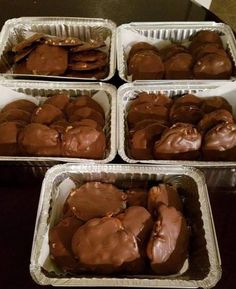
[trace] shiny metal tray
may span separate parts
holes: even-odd
[[[176,41],[182,41],[186,40],[194,33],[200,30],[211,30],[216,31],[220,33],[220,35],[225,36],[226,45],[226,49],[229,54],[230,55],[234,65],[234,69],[232,79],[236,79],[236,41],[232,29],[227,25],[223,23],[209,22],[132,22],[132,23],[120,25],[117,29],[117,65],[119,73],[120,78],[127,82],[130,82],[127,77],[127,62],[125,58],[123,41],[122,40],[122,36],[126,30],[132,31],[137,33],[150,39],[158,39]],[[190,80],[193,81],[198,81],[196,80]]]
[[[23,74],[13,74],[11,68],[13,61],[12,57],[8,53],[15,44],[22,40],[26,32],[30,31],[43,33],[60,37],[79,37],[80,39],[85,41],[94,38],[98,37],[104,41],[108,36],[110,40],[110,44],[108,48],[109,52],[109,75],[105,78],[100,80],[106,81],[113,77],[116,67],[115,53],[116,31],[116,24],[110,20],[107,19],[91,18],[61,17],[23,17],[11,19],[6,21],[2,29],[0,36],[0,73],[9,78],[16,78],[33,79],[37,78],[46,79],[77,79],[84,79],[82,78],[60,76],[51,76]],[[93,80],[88,78],[87,78],[84,80]]]
[[[185,165],[203,168],[207,168],[206,169],[207,174],[212,176],[210,169],[217,168],[236,168],[236,162],[218,161],[220,162],[206,161],[197,161],[163,160],[137,160],[132,158],[129,153],[126,142],[126,136],[128,132],[128,126],[126,121],[127,113],[127,109],[130,101],[136,98],[137,95],[142,92],[157,93],[163,93],[170,97],[176,95],[180,95],[186,93],[191,93],[193,94],[201,91],[214,89],[227,82],[218,81],[210,82],[205,82],[175,81],[176,82],[168,81],[142,81],[137,81],[133,83],[128,83],[121,86],[118,90],[117,99],[118,127],[118,152],[121,157],[125,162],[130,163],[144,163],[160,165]],[[236,116],[236,98],[227,99],[233,107],[234,116]],[[220,178],[219,171],[218,173],[218,179]]]
[[[79,94],[85,94],[91,96],[95,94],[96,92],[101,91],[105,92],[109,101],[109,110],[104,129],[107,141],[107,148],[105,154],[105,158],[101,160],[85,159],[80,158],[58,157],[12,156],[0,156],[0,164],[6,162],[14,164],[28,165],[36,169],[42,167],[49,167],[61,162],[103,163],[107,163],[113,160],[117,152],[116,135],[116,88],[112,85],[104,83],[94,82],[60,82],[38,81],[11,80],[5,79],[0,79],[0,84],[16,91],[24,93],[38,98],[47,97],[49,94],[62,92],[67,93],[72,97],[73,97]]]
[[[208,194],[203,174],[197,169],[178,166],[123,165],[91,165],[66,164],[53,167],[47,172],[42,185],[35,227],[30,264],[30,269],[31,275],[36,282],[42,285],[67,286],[84,286],[97,287],[101,286],[120,287],[152,287],[195,288],[199,287],[206,288],[210,288],[214,286],[221,277],[221,263]],[[181,274],[167,276],[145,275],[125,275],[109,276],[81,275],[69,276],[57,271],[52,261],[49,257],[48,232],[49,228],[57,221],[55,216],[58,216],[59,205],[58,200],[60,194],[59,187],[65,189],[65,180],[69,180],[68,187],[71,180],[77,183],[88,181],[98,181],[112,183],[122,188],[130,182],[133,184],[137,181],[164,181],[173,184],[182,189],[185,200],[185,215],[192,225],[192,230],[191,243],[188,260],[189,264],[188,270]],[[63,199],[67,196],[63,194]]]

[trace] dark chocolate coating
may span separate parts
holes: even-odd
[[[134,44],[131,49],[129,53],[128,62],[129,62],[132,57],[138,52],[145,50],[153,50],[153,51],[158,53],[158,49],[153,45],[150,44],[146,42],[139,42],[135,44]]]
[[[99,182],[88,182],[76,189],[71,192],[67,200],[68,205],[71,211],[80,219],[84,221],[87,221],[93,218],[103,217],[108,216],[115,215],[121,212],[125,209],[126,205],[126,201],[127,197],[125,193],[113,185]]]
[[[2,123],[8,121],[22,121],[28,123],[30,122],[31,115],[32,114],[27,111],[21,109],[15,108],[13,108],[3,112],[0,112],[0,123]]]
[[[179,53],[184,53],[188,52],[187,48],[181,45],[176,44],[172,44],[160,50],[160,54],[161,56],[163,61],[165,61],[170,58]]]
[[[236,125],[235,123],[231,123],[225,122],[226,123],[221,123],[217,125],[207,132],[204,138],[203,146],[202,147],[204,158],[205,160],[209,160],[220,161],[220,160],[235,161],[236,159]]]
[[[182,214],[173,207],[168,207],[164,205],[160,205],[158,212],[159,216],[158,219],[154,225],[153,229],[147,248],[147,254],[150,260],[152,269],[156,274],[165,275],[173,274],[178,273],[181,269],[188,255],[189,234],[185,219]]]
[[[182,157],[186,157],[191,159],[191,157],[196,158],[196,154],[201,146],[201,142],[202,138],[200,133],[191,124],[183,123],[177,123],[170,128],[166,129],[162,135],[160,140],[156,141],[154,148],[154,155],[156,159],[160,159],[165,158],[173,159],[178,158],[178,153]],[[182,155],[180,154],[185,153]]]
[[[176,104],[178,105],[173,105],[170,111],[169,118],[170,122],[173,124],[179,122],[186,123],[197,124],[202,118],[204,114],[203,110],[197,106],[193,105],[180,105]]]
[[[60,109],[53,105],[49,104],[44,104],[40,107],[36,108],[34,112],[32,113],[31,120],[32,123],[39,123],[47,125],[49,125],[54,122],[56,121],[64,118],[64,115]]]
[[[15,121],[11,121],[13,122],[5,122],[0,124],[0,155],[3,156],[15,156],[20,154],[18,146],[18,135],[21,130],[23,127],[22,123]]]
[[[6,105],[1,111],[2,112],[8,111],[12,109],[18,109],[26,111],[31,113],[31,112],[35,111],[34,110],[37,106],[36,104],[30,101],[24,99],[20,99],[12,102]]]
[[[62,138],[62,152],[64,156],[75,157],[86,158],[99,159],[103,159],[105,154],[106,144],[106,138],[104,133],[92,127],[86,126],[80,126],[75,128],[69,127],[66,131]]]
[[[196,62],[193,67],[193,71],[195,78],[200,79],[229,79],[232,74],[232,63],[229,57],[220,55],[219,54],[211,53],[212,54],[207,54],[202,57],[197,61]]]
[[[153,226],[153,222],[152,218],[150,214],[144,207],[138,206],[134,206],[127,208],[124,213],[120,214],[116,217],[121,220],[124,229],[132,233],[135,237],[140,248],[142,249],[150,235]]]
[[[128,122],[129,126],[133,126],[138,122],[145,119],[151,119],[159,121],[168,121],[168,108],[159,105],[155,105],[151,103],[141,103],[136,105],[129,109],[127,117]]]
[[[158,208],[163,204],[176,208],[178,211],[182,212],[183,208],[181,200],[176,188],[173,186],[166,184],[159,184],[158,186],[154,186],[148,191],[148,195],[147,208],[150,213],[153,217],[157,217],[158,213]]]
[[[89,96],[85,95],[81,95],[81,96],[76,97],[76,99],[69,103],[66,108],[66,113],[68,117],[69,118],[76,110],[81,108],[84,107],[88,107],[93,109],[97,111],[102,114],[103,118],[104,116],[104,112],[102,107],[94,100]]]
[[[165,78],[168,79],[188,79],[192,78],[192,70],[193,60],[191,54],[187,53],[179,53],[174,55],[168,59],[164,62],[165,72]]]
[[[203,99],[192,94],[186,94],[176,99],[175,100],[173,106],[182,105],[194,105],[198,107],[201,107],[202,102],[203,104]]]
[[[70,61],[73,62],[79,61],[84,62],[94,62],[98,60],[105,59],[107,58],[107,54],[104,52],[96,50],[92,50],[88,51],[84,51],[77,53],[71,55],[70,57]]]
[[[45,104],[49,104],[52,105],[56,107],[62,111],[64,111],[68,104],[69,104],[70,98],[68,94],[54,94],[56,95],[49,96],[47,100],[43,103]]]
[[[218,124],[223,122],[227,122],[232,123],[234,122],[232,114],[228,111],[224,109],[218,109],[220,110],[216,110],[204,115],[204,116],[200,121],[197,126],[198,131],[202,133],[205,133],[212,128]]]
[[[27,60],[27,69],[31,71],[32,71],[33,74],[48,75],[61,75],[66,71],[68,64],[68,51],[62,47],[52,46],[45,44],[40,44],[31,52]]]
[[[31,123],[26,126],[20,133],[18,139],[18,143],[20,148],[23,153],[27,155],[44,156],[59,156],[61,153],[61,145],[60,141],[59,134],[56,130],[50,128],[42,124],[36,123]]]
[[[214,31],[208,30],[201,30],[196,33],[196,34],[191,37],[191,40],[194,42],[205,42],[214,43],[218,43],[222,45],[222,41],[218,33]]]
[[[162,62],[161,58],[155,51],[151,50],[142,50],[133,55],[128,64],[128,74],[132,76],[132,80],[142,80],[162,79],[164,74],[164,66]]]
[[[151,103],[151,104],[163,106],[168,107],[172,104],[172,99],[167,96],[164,94],[156,94],[152,93],[142,92],[137,95],[137,98],[131,101],[129,108],[130,109],[137,105],[137,104],[146,103]]]
[[[131,137],[130,142],[130,148],[131,154],[134,159],[151,159],[153,158],[152,153],[152,148],[154,143],[156,139],[158,139],[160,135],[166,127],[161,124],[158,122],[154,122],[154,123],[149,125],[142,129],[135,131]]]
[[[137,242],[133,234],[123,228],[123,225],[119,219],[111,217],[107,217],[103,218],[97,218],[89,221],[77,230],[72,239],[72,249],[74,254],[86,269],[99,273],[108,274],[119,271],[125,266],[136,261],[140,258]]]
[[[202,109],[203,109],[205,113],[209,113],[215,110],[220,109],[224,109],[232,113],[232,107],[226,99],[220,96],[211,96],[213,97],[204,98],[204,102],[202,104]]]
[[[56,263],[64,272],[73,272],[77,271],[78,267],[79,267],[78,262],[74,257],[72,252],[71,245],[71,241],[73,236],[76,231],[83,223],[82,221],[72,216],[65,218],[58,222],[56,226],[55,226],[49,230],[49,240],[50,256]]]
[[[126,191],[127,195],[127,203],[128,207],[135,206],[139,206],[146,207],[147,203],[147,190],[145,188],[141,188],[137,187],[138,188],[133,187],[135,188],[130,188],[130,189]]]

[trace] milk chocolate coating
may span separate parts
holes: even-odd
[[[16,53],[14,57],[14,61],[15,63],[18,62],[22,61],[22,60],[34,50],[36,46],[35,45],[31,45],[33,46],[27,47],[23,49],[17,53]]]
[[[31,112],[35,111],[34,110],[37,106],[36,104],[30,101],[23,99],[19,99],[21,100],[18,100],[11,102],[4,107],[1,111],[1,112],[5,112],[10,110],[13,109],[18,109],[26,111],[31,113]]]
[[[69,118],[76,110],[81,108],[84,107],[88,107],[93,109],[99,112],[104,118],[104,112],[102,107],[94,100],[90,97],[86,95],[83,95],[79,96],[74,100],[67,105],[66,109],[66,113],[68,117]]]
[[[223,122],[227,122],[232,123],[234,122],[232,114],[228,111],[223,109],[218,109],[220,110],[216,110],[204,115],[204,116],[198,124],[197,127],[198,131],[202,133],[205,133],[212,128],[218,124]]]
[[[171,123],[173,124],[179,122],[185,123],[196,124],[200,121],[204,114],[203,110],[197,106],[193,105],[173,105],[170,111],[169,118]]]
[[[120,220],[112,217],[106,217],[104,218],[97,218],[89,221],[77,230],[72,239],[72,249],[74,254],[83,265],[87,269],[98,273],[109,274],[116,271],[120,271],[124,265],[137,261],[140,257],[137,243],[133,234],[124,229]]]
[[[151,119],[159,121],[168,121],[168,108],[167,108],[163,106],[155,105],[151,103],[141,103],[136,105],[129,109],[127,117],[128,122],[129,126],[133,126],[138,122],[145,119]]]
[[[20,153],[18,147],[18,140],[17,142],[19,132],[20,132],[23,127],[23,126],[20,122],[14,121],[10,122],[5,122],[1,124],[0,125],[0,155],[5,155],[12,156],[17,155]]]
[[[41,44],[36,47],[36,48],[29,56],[27,60],[27,69],[33,72],[33,74],[50,75],[61,75],[64,73],[67,68],[68,64],[68,51],[62,47],[52,46],[45,44]]]
[[[17,108],[13,108],[3,112],[0,112],[0,123],[2,123],[8,121],[22,121],[27,123],[30,122],[31,115],[32,114],[27,111],[20,109]]]
[[[117,218],[121,220],[124,229],[132,233],[135,237],[140,248],[142,249],[150,235],[151,229],[152,231],[153,223],[152,218],[150,214],[144,207],[138,206],[133,206],[128,208],[127,208],[124,213],[118,215]]]
[[[162,79],[164,74],[164,66],[162,62],[161,58],[155,51],[151,50],[142,50],[133,55],[128,64],[128,74],[132,76],[132,80],[139,80],[158,79]]]
[[[174,106],[181,105],[194,105],[200,108],[203,102],[203,99],[192,94],[186,94],[182,96],[176,99],[175,98],[174,105]]]
[[[105,42],[103,41],[99,41],[92,39],[91,39],[87,42],[85,42],[81,45],[73,47],[69,50],[72,52],[77,52],[93,50],[98,48],[106,46]]]
[[[192,56],[188,53],[179,53],[174,55],[168,59],[164,62],[165,72],[165,78],[168,79],[188,79],[192,78],[192,73],[191,68],[192,70],[193,61]]]
[[[198,154],[198,150],[200,149],[201,143],[202,138],[200,133],[191,124],[183,123],[177,123],[170,128],[166,129],[162,135],[160,140],[156,141],[154,148],[154,155],[156,159],[178,159],[183,157],[189,159],[196,158]]]
[[[205,113],[209,113],[215,110],[220,109],[224,109],[232,113],[232,107],[226,99],[222,97],[218,96],[214,96],[212,97],[204,98],[204,102],[202,104],[202,109],[203,109]]]
[[[47,100],[43,103],[45,104],[49,104],[52,105],[56,107],[62,111],[64,111],[68,104],[69,104],[70,98],[68,94],[54,94],[56,95],[49,96]]]
[[[42,124],[36,123],[32,123],[28,125],[20,132],[18,139],[18,142],[22,152],[27,155],[46,156],[59,156],[61,152],[60,147],[61,146],[60,141],[59,134],[56,130],[49,128],[49,127]]]
[[[147,248],[147,254],[150,260],[152,270],[157,274],[167,275],[172,274],[178,273],[181,269],[188,255],[189,234],[185,219],[182,214],[173,207],[168,207],[164,205],[160,205],[158,212],[159,216],[158,219],[154,225],[153,229]]]
[[[131,49],[129,53],[128,62],[129,62],[132,57],[138,52],[145,50],[153,50],[153,51],[158,53],[158,49],[153,45],[150,44],[146,42],[139,42],[135,44],[134,44]]]
[[[232,74],[232,63],[229,57],[227,56],[223,56],[218,54],[210,53],[212,54],[207,54],[202,57],[197,61],[196,62],[193,67],[193,71],[195,78],[200,79],[229,79]]]
[[[131,139],[130,140],[130,148],[131,154],[134,159],[151,159],[153,158],[152,153],[152,148],[154,143],[156,139],[158,139],[160,135],[166,127],[161,124],[157,122],[153,122],[155,123],[149,125],[142,129],[140,129],[134,132]]]
[[[194,35],[191,38],[191,40],[194,42],[205,42],[214,43],[218,43],[222,45],[222,41],[218,33],[214,31],[206,30],[203,30],[199,31]]]
[[[159,184],[158,186],[154,186],[148,191],[148,195],[147,208],[150,213],[155,218],[158,214],[158,209],[163,203],[164,205],[173,207],[177,210],[181,212],[182,212],[183,208],[181,200],[176,188],[170,185],[166,184]]]
[[[89,107],[80,107],[82,108],[78,108],[73,114],[69,116],[69,120],[70,122],[79,121],[83,119],[92,119],[98,123],[102,128],[103,126],[104,128],[105,122],[104,118],[100,112],[96,111],[96,110]]]
[[[13,52],[18,52],[26,48],[27,47],[31,46],[33,43],[38,41],[43,38],[44,34],[40,33],[36,33],[34,34],[30,37],[29,37],[26,39],[25,39],[19,43],[15,45],[12,49]]]
[[[78,261],[74,258],[71,247],[71,241],[73,236],[76,231],[83,223],[82,221],[72,216],[65,218],[58,222],[58,224],[49,230],[49,243],[50,253],[51,257],[61,269],[65,272],[72,272],[77,270],[78,266]]]
[[[126,205],[126,201],[127,197],[125,193],[113,185],[99,182],[88,182],[86,183],[70,193],[70,195],[67,201],[69,207],[78,218],[84,221],[87,221],[93,218],[115,215],[119,213],[125,209]]]
[[[185,53],[188,52],[187,48],[181,45],[175,44],[171,44],[171,45],[160,50],[160,54],[162,58],[163,61],[165,61],[170,58],[177,54],[181,53]]]
[[[159,121],[151,119],[146,119],[142,120],[136,123],[134,127],[130,128],[129,132],[129,136],[131,140],[133,136],[138,130],[146,129],[145,128],[151,125],[154,125],[155,123],[165,127],[168,126],[169,123],[164,121]]]
[[[62,141],[62,152],[64,156],[75,157],[86,158],[99,159],[103,159],[104,157],[106,146],[106,138],[104,133],[92,127],[86,126],[80,126],[75,128],[71,127],[68,128],[63,136]]]
[[[64,118],[64,115],[60,109],[59,110],[56,106],[49,104],[44,104],[40,107],[36,108],[31,117],[31,122],[35,123],[39,123],[47,125],[49,125],[54,122],[56,121]]]
[[[94,128],[99,131],[102,131],[103,130],[101,126],[100,127],[99,123],[92,119],[81,119],[80,121],[76,121],[71,123],[71,125],[75,127],[82,126],[88,126]]]
[[[198,47],[197,45],[196,47],[192,53],[194,60],[198,60],[205,55],[211,53],[218,54],[223,56],[227,56],[227,54],[226,52],[220,44],[216,43],[199,43]]]
[[[74,62],[68,64],[68,69],[74,70],[77,71],[89,71],[99,69],[101,69],[106,66],[108,62],[107,59],[99,59],[93,62],[84,62],[80,61]]]
[[[91,50],[89,51],[84,51],[74,54],[70,56],[70,61],[74,62],[78,61],[85,62],[94,62],[100,59],[105,59],[107,58],[107,54],[104,52],[96,50]]]
[[[45,44],[51,45],[54,46],[64,46],[66,47],[82,45],[83,43],[79,38],[75,37],[65,37],[47,36],[45,37],[44,35]]]
[[[89,71],[78,71],[68,70],[65,76],[69,77],[84,78],[89,78],[102,79],[107,77],[109,73],[109,68],[110,67],[106,66],[102,69],[97,69]]]
[[[12,68],[13,69],[13,73],[16,74],[32,74],[32,73],[27,67],[26,59],[25,61],[24,59],[14,64]]]
[[[130,109],[139,104],[144,103],[151,103],[151,104],[163,106],[168,107],[172,104],[172,99],[168,97],[164,94],[157,94],[151,93],[143,92],[139,94],[138,94],[137,98],[131,101],[129,108]]]
[[[229,160],[236,160],[236,125],[235,123],[231,123],[225,122],[226,123],[221,123],[212,128],[210,131],[208,131],[204,138],[204,140],[202,148],[205,160]]]
[[[126,191],[127,195],[127,203],[128,207],[135,206],[139,206],[146,207],[147,203],[147,190],[145,188],[141,188],[137,187],[136,189],[135,187]]]

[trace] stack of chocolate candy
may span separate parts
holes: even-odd
[[[23,155],[34,156],[52,156],[75,157],[95,159],[102,159],[105,157],[106,143],[106,137],[103,131],[105,120],[105,115],[101,106],[89,96],[85,95],[78,96],[72,100],[67,94],[57,94],[49,97],[42,105],[38,106],[27,100],[17,100],[6,105],[0,113],[0,155],[17,156]]]
[[[201,98],[191,94],[187,94],[173,100],[162,94],[156,94],[140,93],[135,100],[131,101],[129,106],[127,115],[128,131],[126,138],[127,148],[132,158],[143,160],[153,159],[168,160],[206,160],[219,161],[224,160],[231,161],[236,160],[236,124],[232,115],[232,106],[222,97],[217,96],[215,97]]]
[[[206,30],[201,30],[191,37],[191,43],[188,48],[179,43],[172,44],[165,48],[159,50],[153,45],[144,42],[140,42],[133,45],[130,51],[127,62],[128,70],[128,75],[132,75],[132,80],[143,79],[193,79],[227,79],[231,77],[232,73],[232,62],[229,56],[225,50],[221,38],[217,32]]]
[[[181,269],[188,255],[189,245],[189,229],[182,213],[182,202],[176,188],[167,184],[161,184],[147,188],[147,184],[138,188],[134,186],[125,190],[119,188],[112,184],[97,182],[88,182],[71,191],[64,204],[63,217],[58,223],[49,230],[49,244],[51,257],[63,272],[77,273],[90,272],[103,274],[120,273],[141,274],[154,272],[162,275],[178,273]]]
[[[76,37],[64,37],[66,38],[45,35],[40,33],[36,33],[16,45],[11,49],[14,53],[14,60],[13,73],[20,74],[50,75],[57,76],[59,75],[83,78],[92,78],[101,79],[107,77],[109,70],[109,62],[107,53],[98,49],[105,46],[104,42],[91,39],[87,42],[83,41]]]

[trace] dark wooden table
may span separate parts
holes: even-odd
[[[30,255],[35,221],[42,179],[42,177],[35,177],[29,168],[19,167],[9,167],[2,164],[0,168],[0,280],[0,289],[43,288],[32,281],[29,271]],[[4,0],[0,0],[0,28],[8,18],[27,16],[64,16],[87,17],[98,17],[111,19],[118,25],[135,21],[220,21],[216,16],[211,13],[187,0],[85,0]],[[236,282],[236,268],[235,264],[236,256],[236,232],[235,228],[236,220],[236,190],[233,188],[222,188],[210,187],[209,191],[216,229],[222,260],[223,276],[215,288],[234,289]],[[118,87],[122,82],[117,75],[110,81]],[[114,162],[122,162],[118,156]]]

